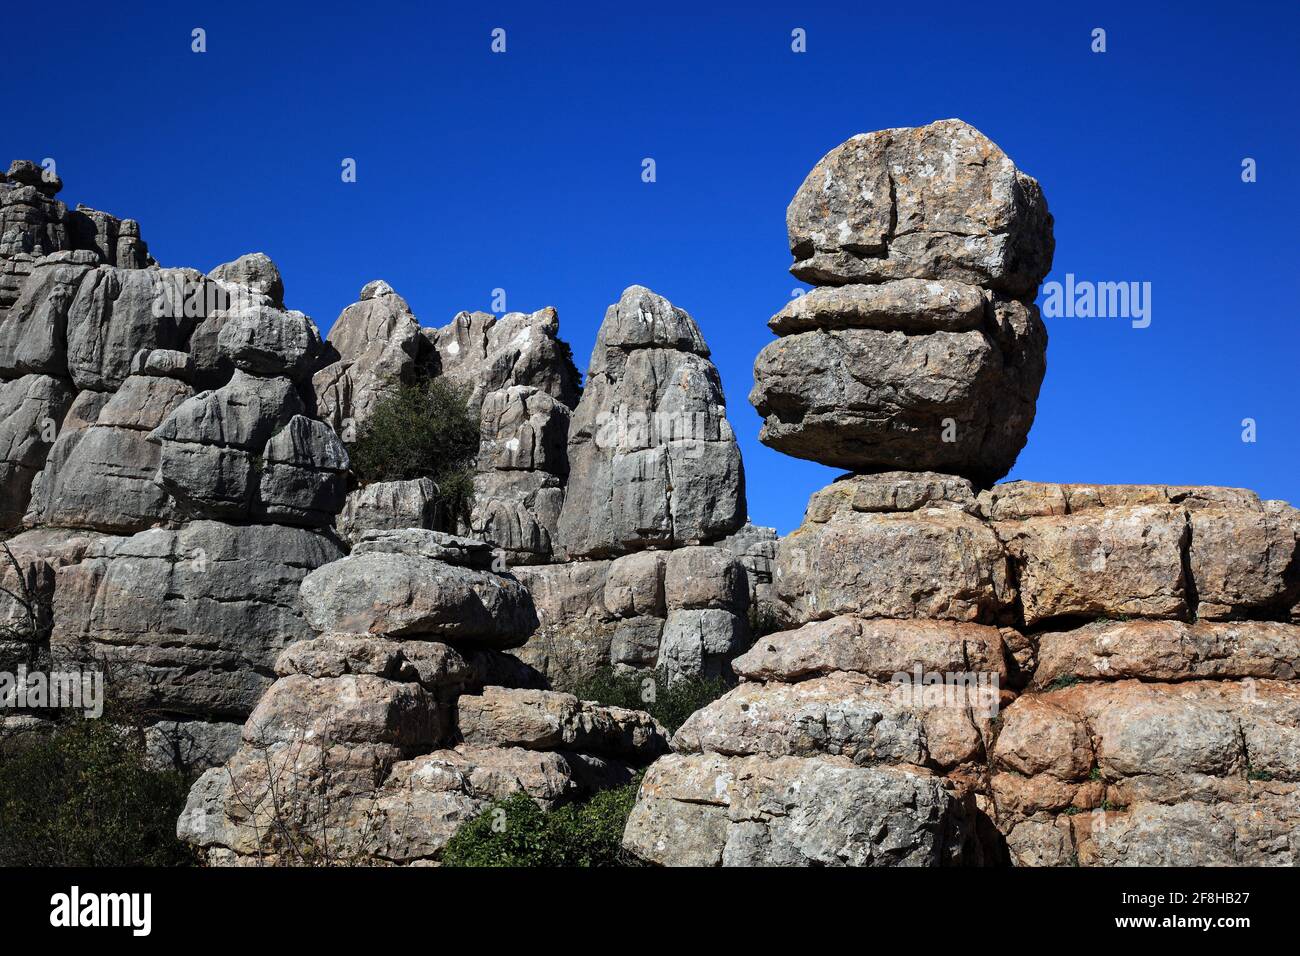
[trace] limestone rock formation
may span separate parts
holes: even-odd
[[[264,516],[288,523],[321,526],[330,524],[344,502],[349,458],[341,441],[331,428],[304,415],[305,408],[293,382],[288,377],[263,377],[238,367],[230,381],[215,391],[200,393],[181,404],[148,437],[162,449],[157,481],[191,516],[235,520]]]
[[[1186,680],[1192,669],[1177,666],[1176,683],[1153,681],[1162,668],[1126,662],[1142,679],[1115,679],[1122,674],[1088,666],[1079,685],[1025,694],[1007,709],[994,752],[992,786],[1013,860],[1024,865],[1295,865],[1300,853],[1294,834],[1300,815],[1300,797],[1294,755],[1300,687],[1294,680],[1252,679]],[[1252,625],[1214,625],[1213,641],[1252,640]],[[1290,659],[1268,662],[1263,654],[1254,666],[1225,666],[1225,673],[1290,667]],[[1293,632],[1295,625],[1276,625]]]
[[[358,301],[344,309],[331,328],[327,340],[332,361],[313,376],[317,414],[347,440],[353,440],[356,429],[368,421],[375,405],[394,384],[413,384],[420,360],[423,341],[419,324],[405,300],[385,282],[380,280],[367,284],[361,291]]]
[[[353,441],[379,402],[399,386],[431,377],[441,378],[465,393],[471,415],[481,419],[482,442],[474,479],[475,494],[471,514],[463,521],[442,512],[428,487],[409,483],[380,489],[369,486],[356,490],[340,521],[340,531],[351,536],[364,530],[411,526],[462,531],[496,545],[510,565],[551,561],[567,475],[566,437],[570,413],[578,398],[578,377],[565,344],[558,339],[558,317],[553,309],[503,315],[462,312],[443,328],[422,329],[405,301],[380,279],[362,289],[360,301],[345,309],[329,333],[328,347],[333,360],[312,379],[318,412],[347,441]]]
[[[66,206],[54,198],[63,186],[57,176],[28,160],[15,160],[0,178],[0,255],[6,258],[26,254],[38,257],[70,248]]]
[[[154,482],[160,459],[159,448],[148,441],[148,435],[182,403],[193,395],[192,389],[183,379],[155,374],[148,373],[129,376],[115,394],[87,391],[80,393],[46,459],[44,468],[34,483],[26,524],[92,529],[117,534],[131,534],[177,518],[176,508],[164,489]]]
[[[81,205],[71,212],[53,198],[62,184],[34,164],[19,162],[0,181],[0,412],[0,531],[24,531],[7,542],[16,559],[6,569],[0,616],[10,623],[24,613],[22,594],[35,602],[35,646],[54,663],[103,671],[110,703],[140,708],[151,761],[191,769],[218,764],[230,755],[232,736],[268,686],[275,658],[286,644],[309,634],[296,601],[298,584],[309,571],[343,557],[344,549],[331,534],[307,529],[329,526],[342,505],[349,460],[340,441],[297,394],[322,358],[319,334],[307,316],[284,310],[282,281],[271,259],[256,253],[219,267],[208,277],[191,268],[161,268],[149,257],[137,224]],[[0,653],[8,663],[19,649],[5,644]]]
[[[1296,670],[1300,511],[1236,488],[1008,483],[977,494],[967,480],[935,473],[848,476],[812,496],[802,528],[778,542],[774,574],[775,603],[791,630],[764,636],[731,664],[741,684],[691,717],[672,739],[675,755],[651,767],[625,834],[627,848],[653,863],[876,863],[847,851],[835,838],[888,818],[891,833],[909,835],[896,861],[1012,863],[1024,865],[1293,864],[1300,848],[1285,836],[1295,824],[1299,791],[1290,756],[1300,693]],[[933,803],[872,804],[855,815],[824,794],[815,805],[837,823],[787,846],[786,817],[809,827],[816,811],[785,787],[807,787],[826,761],[930,777],[944,794],[947,841],[935,844]],[[748,816],[755,801],[786,808],[774,818]]]
[[[392,530],[408,528],[432,529],[442,522],[435,482],[428,478],[401,481],[375,482],[357,489],[347,495],[343,508],[336,521],[336,527],[342,536],[355,543],[368,530]]]
[[[948,279],[972,285],[984,285],[1019,297],[1032,294],[1050,268],[1053,249],[1052,220],[1038,182],[1017,170],[1006,154],[979,131],[958,119],[947,119],[923,127],[891,129],[857,135],[827,154],[807,176],[787,211],[787,227],[796,276],[817,284],[877,283],[900,278]]]
[[[485,394],[480,411],[482,439],[474,484],[475,498],[469,524],[472,533],[495,543],[504,553],[507,561],[516,564],[542,563],[552,558],[569,470],[566,445],[572,411],[566,404],[536,386],[514,385]]]
[[[559,322],[558,315],[552,307],[532,313],[511,312],[499,317],[483,312],[460,312],[445,327],[421,330],[436,352],[438,373],[468,388],[470,409],[479,412],[488,393],[513,386],[530,386],[546,393],[563,405],[573,409],[578,403],[579,388],[577,371],[565,347],[557,337]]]
[[[342,549],[328,537],[312,530],[272,525],[232,525],[200,519],[174,530],[157,528],[126,537],[104,537],[89,545],[80,561],[55,570],[51,649],[67,659],[104,666],[110,696],[164,713],[204,718],[245,718],[270,683],[271,668],[281,649],[310,633],[296,602],[298,585],[310,570],[342,558]]]
[[[177,827],[214,864],[378,862],[401,865],[434,862],[460,825],[497,800],[522,791],[546,808],[630,779],[631,771],[664,751],[664,733],[646,714],[579,701],[568,694],[493,685],[497,654],[481,645],[519,643],[535,623],[528,592],[510,578],[482,568],[492,549],[484,543],[421,529],[368,534],[350,557],[316,571],[303,582],[301,599],[318,635],[286,648],[275,665],[278,676],[244,726],[240,748],[224,763],[198,778]],[[369,598],[359,592],[373,577],[375,594]]]
[[[282,309],[284,305],[284,287],[283,280],[276,264],[266,254],[258,252],[244,255],[231,262],[220,265],[208,273],[208,278],[222,283],[226,283],[245,288],[267,297],[272,307]]]
[[[821,159],[790,204],[787,219],[795,275],[821,287],[788,303],[768,324],[781,337],[759,353],[751,401],[764,419],[761,441],[785,453],[859,471],[906,469],[960,474],[986,486],[1007,473],[1026,440],[1045,367],[1046,332],[1032,299],[1053,258],[1052,220],[1037,182],[1019,172],[999,148],[966,123],[947,119],[925,127],[887,130],[856,136]]]
[[[156,266],[134,221],[58,201],[58,176],[20,161],[0,177],[0,532],[11,534],[0,570],[0,671],[42,655],[104,672],[110,698],[149,716],[144,739],[152,764],[201,771],[177,830],[213,864],[332,863],[436,864],[457,828],[496,800],[523,792],[547,809],[646,774],[623,838],[629,852],[662,865],[1294,865],[1300,861],[1300,510],[1239,488],[999,483],[1025,441],[1044,368],[1045,333],[1031,300],[1052,259],[1052,222],[1039,186],[969,125],[945,122],[854,137],[820,161],[790,205],[787,222],[796,275],[817,285],[771,318],[778,339],[758,357],[754,395],[770,446],[851,470],[812,496],[800,528],[784,538],[746,523],[742,465],[709,349],[691,316],[644,287],[631,286],[605,314],[583,390],[554,313],[458,313],[446,327],[425,330],[386,282],[370,282],[322,342],[311,319],[286,307],[279,269],[258,252],[203,272]],[[439,376],[463,389],[480,427],[473,510],[457,527],[428,478],[351,487],[347,443],[393,386]],[[609,665],[619,671],[734,678],[731,689],[687,719],[670,741],[648,714],[582,700],[564,691]],[[0,718],[0,742],[51,733],[57,721],[28,713]]]
[[[425,636],[453,643],[469,641],[497,647],[511,647],[523,643],[537,623],[527,592],[515,580],[464,564],[490,565],[490,555],[483,543],[477,541],[478,558],[458,545],[466,540],[428,530],[410,529],[392,532],[369,532],[347,557],[311,572],[302,582],[300,599],[310,625],[319,632],[387,634],[396,638]],[[445,563],[454,556],[456,564]]]
[[[41,374],[32,374],[0,382],[0,529],[13,529],[20,524],[28,502],[32,484],[55,440],[59,424],[71,406],[75,393],[65,380]]]
[[[935,866],[962,863],[961,844],[967,816],[939,779],[920,771],[891,767],[858,766],[843,758],[748,757],[709,754],[671,754],[650,766],[626,829],[624,846],[643,859],[667,866]]]
[[[745,518],[743,471],[735,438],[725,416],[725,404],[719,379],[700,331],[688,314],[642,286],[631,286],[608,311],[598,334],[582,399],[574,413],[569,432],[569,480],[559,526],[560,545],[570,558],[614,556],[649,547],[669,547],[714,541],[740,528]]]

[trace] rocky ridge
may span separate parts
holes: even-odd
[[[0,484],[4,492],[0,520],[14,561],[0,568],[0,621],[25,628],[30,594],[40,645],[0,641],[0,663],[10,670],[39,651],[55,666],[103,670],[110,704],[145,719],[153,759],[210,772],[195,791],[181,831],[219,864],[277,859],[300,852],[246,805],[301,770],[304,742],[330,767],[296,782],[274,801],[299,821],[329,822],[338,851],[401,863],[432,861],[458,825],[495,798],[523,789],[547,807],[619,782],[665,747],[662,734],[644,714],[592,705],[545,686],[572,685],[601,667],[666,668],[671,675],[718,674],[747,642],[750,587],[745,564],[717,543],[745,521],[741,465],[707,347],[691,317],[648,290],[634,286],[612,310],[584,393],[553,309],[498,315],[462,311],[444,328],[422,328],[401,296],[383,281],[369,282],[322,340],[312,319],[286,306],[284,281],[271,258],[253,252],[209,271],[161,267],[147,255],[136,224],[89,210],[70,212],[53,198],[61,185],[20,161],[0,180],[4,239],[0,288]],[[473,512],[462,519],[443,513],[429,478],[354,487],[346,446],[393,387],[439,376],[462,388],[481,427]],[[605,596],[613,558],[646,556],[659,602],[630,610]],[[608,516],[566,544],[560,531],[566,488],[575,480]],[[362,800],[389,806],[389,830],[380,849],[349,831]],[[0,738],[49,731],[54,722],[24,713],[1,718]],[[668,430],[606,438],[605,420],[627,421],[627,409]],[[669,316],[682,339],[640,340],[639,326]],[[342,765],[318,742],[338,722]],[[641,496],[624,500],[622,482],[630,470],[640,474]],[[601,620],[594,632],[570,612],[583,603]],[[770,568],[751,557],[755,574],[770,582]],[[640,393],[658,375],[660,392]]]
[[[300,598],[313,635],[286,648],[274,664],[277,676],[243,727],[239,748],[224,766],[209,769],[194,785],[177,832],[217,865],[380,863],[410,865],[434,862],[458,827],[500,798],[522,791],[547,808],[631,779],[632,771],[666,749],[663,731],[645,713],[600,706],[563,693],[515,686],[528,672],[501,650],[523,644],[536,622],[529,592],[511,577],[491,572],[492,550],[484,543],[427,530],[368,531],[347,557],[312,571],[302,582]]]
[[[1043,371],[1046,337],[1031,299],[1052,261],[1051,221],[1040,188],[980,133],[955,120],[925,127],[864,134],[831,151],[806,178],[787,214],[795,275],[820,287],[794,300],[768,323],[780,338],[757,357],[752,401],[765,419],[762,440],[778,450],[855,470],[812,496],[800,527],[777,542],[760,616],[779,625],[733,662],[739,686],[692,716],[672,738],[673,752],[650,767],[623,837],[627,850],[663,865],[1293,865],[1300,860],[1295,656],[1300,635],[1300,511],[1239,488],[990,483],[1008,472],[1027,435]]]
[[[147,715],[154,759],[202,770],[177,829],[213,863],[435,863],[458,826],[495,800],[521,791],[548,808],[647,772],[623,840],[634,855],[664,865],[1294,865],[1300,793],[1294,742],[1300,738],[1300,511],[1239,488],[1000,483],[1026,440],[1045,367],[1046,334],[1032,301],[1052,262],[1052,222],[1040,187],[976,129],[950,120],[856,137],[825,156],[798,191],[786,217],[796,276],[816,285],[769,320],[778,338],[757,357],[753,398],[771,447],[851,470],[811,498],[802,525],[785,538],[745,523],[744,472],[708,346],[691,315],[646,288],[630,286],[606,312],[582,388],[553,311],[457,314],[446,327],[424,328],[387,282],[369,282],[322,340],[310,318],[287,308],[279,269],[259,252],[203,272],[159,267],[132,222],[55,200],[61,184],[31,163],[16,162],[0,181],[0,516],[15,561],[0,568],[0,586],[37,597],[32,613],[56,661],[104,670],[113,703]],[[464,388],[481,427],[473,512],[460,520],[441,512],[430,479],[353,486],[346,446],[395,384],[442,376]],[[667,740],[647,714],[585,702],[562,691],[604,667],[739,679]],[[0,717],[0,739],[47,731],[50,721],[27,714]],[[27,608],[0,593],[0,624],[23,624]],[[31,648],[0,640],[0,669],[12,670]]]

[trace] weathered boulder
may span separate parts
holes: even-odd
[[[807,506],[806,520],[823,524],[839,512],[913,512],[926,508],[949,508],[979,515],[978,503],[971,481],[956,476],[925,472],[885,472],[873,474],[844,476],[812,495]]]
[[[522,645],[538,623],[529,592],[511,577],[446,563],[447,552],[437,557],[427,556],[412,546],[381,550],[358,546],[348,557],[312,571],[302,582],[300,598],[308,623],[317,631],[383,635],[395,637],[431,637],[444,641],[469,641],[498,648]],[[414,530],[377,536],[379,541],[394,541],[393,534],[415,538]],[[420,538],[437,544],[437,532],[425,531]]]
[[[1230,622],[1145,620],[1117,621],[1104,620],[1066,631],[1038,634],[1038,665],[1034,675],[1034,686],[1043,687],[1070,680],[1115,680],[1127,678],[1166,681],[1250,678],[1296,680],[1300,664],[1300,626],[1263,620]]]
[[[979,329],[985,322],[986,300],[981,288],[959,282],[914,278],[888,281],[875,285],[824,286],[796,297],[768,321],[768,326],[779,336],[818,330],[865,328],[914,334],[940,331],[961,332]]]
[[[610,646],[610,660],[611,664],[640,669],[654,668],[659,662],[663,635],[667,622],[664,617],[640,616],[618,620]],[[692,655],[702,667],[704,659],[703,644],[701,640],[698,653]],[[686,643],[679,638],[679,644]]]
[[[581,401],[573,415],[569,431],[569,479],[558,531],[561,549],[571,558],[613,556],[650,547],[669,547],[713,541],[734,531],[745,522],[743,472],[735,439],[725,415],[725,403],[717,374],[697,326],[687,313],[642,286],[632,286],[610,307],[599,332]]]
[[[745,619],[724,608],[670,610],[661,633],[655,666],[664,670],[667,680],[671,683],[683,678],[696,677],[715,678],[730,675],[729,661],[746,647],[749,641],[749,630]]]
[[[774,571],[774,586],[788,622],[795,624],[847,614],[896,618],[929,618],[995,624],[1011,610],[1016,593],[1001,543],[988,524],[956,507],[925,507],[915,511],[893,512],[839,511],[826,515],[811,508],[803,526],[779,542]]]
[[[527,637],[527,643],[515,652],[519,659],[542,675],[553,689],[569,690],[610,663],[612,644],[618,621],[605,604],[606,583],[611,561],[588,561],[546,565],[523,566],[514,569],[514,575],[532,596],[538,618],[538,627]]]
[[[987,486],[1009,472],[1027,437],[1045,370],[1046,330],[1032,299],[1053,258],[1052,221],[1037,182],[1019,172],[995,144],[960,120],[944,120],[922,128],[891,129],[854,137],[825,156],[808,176],[788,208],[787,223],[796,276],[823,287],[796,297],[768,322],[780,338],[759,353],[750,400],[765,422],[759,440],[782,452],[855,471],[924,470],[957,474]]]
[[[478,570],[498,569],[494,551],[486,542],[432,530],[415,528],[402,528],[390,530],[369,530],[361,533],[351,552],[354,557],[374,554],[410,555]]]
[[[645,860],[667,866],[935,866],[961,863],[969,817],[966,807],[945,790],[942,780],[914,768],[856,766],[845,758],[734,757],[707,753],[668,755],[650,766],[624,834],[624,847]]]
[[[1224,619],[1263,615],[1281,617],[1300,600],[1300,511],[1281,501],[1251,502],[1213,502],[1200,507],[1187,506],[1190,529],[1188,567],[1196,589],[1197,614],[1200,619]]]
[[[402,481],[376,482],[359,488],[348,494],[335,522],[339,533],[350,541],[355,542],[368,530],[389,530],[407,528],[432,529],[436,526],[440,515],[436,485],[430,478]]]
[[[337,359],[314,374],[313,381],[318,415],[347,440],[353,440],[356,429],[368,421],[376,405],[393,386],[403,384],[413,384],[424,353],[428,351],[418,322],[404,299],[385,282],[378,280],[363,286],[358,302],[344,308],[327,335],[328,347]]]
[[[1141,505],[1089,510],[1058,517],[1037,517],[995,526],[1006,547],[1018,580],[1025,624],[1031,626],[1054,617],[1130,615],[1148,617],[1182,617],[1188,613],[1183,557],[1188,541],[1187,517],[1181,507]]]
[[[284,305],[284,287],[282,277],[275,263],[263,253],[257,252],[244,255],[233,261],[219,265],[208,273],[208,278],[225,283],[242,286],[267,297],[273,307],[282,309]]]
[[[365,635],[326,633],[314,638],[292,644],[281,653],[275,664],[275,671],[281,677],[297,674],[318,678],[367,674],[388,679],[418,683],[437,701],[443,701],[481,682],[484,675],[475,658],[466,656],[449,645],[434,641],[402,641]]]
[[[975,128],[951,118],[922,127],[890,129],[855,136],[823,157],[808,175],[790,205],[786,218],[795,276],[817,284],[874,283],[906,277],[942,279],[985,285],[1019,296],[1031,295],[1050,267],[1053,252],[1052,223],[1039,183],[1016,168],[1006,154]]]
[[[909,764],[944,772],[980,758],[984,749],[978,726],[963,712],[942,701],[932,706],[918,705],[911,684],[882,683],[859,674],[835,672],[795,683],[742,684],[691,716],[672,738],[677,752],[710,752],[728,755],[808,756],[821,755],[843,756],[858,764]]]
[[[765,347],[755,362],[755,386],[749,398],[765,422],[759,439],[777,450],[833,466],[862,470],[925,470],[961,474],[987,485],[1007,473],[1027,438],[1045,366],[1046,331],[1035,307],[1010,300],[993,300],[977,328],[959,331],[944,329],[926,333],[872,327],[840,327],[788,334]]]
[[[899,673],[908,674],[918,665],[926,672],[952,673],[970,671],[993,675],[1003,684],[1008,674],[1002,633],[996,628],[976,624],[931,620],[898,620],[847,616],[809,623],[797,629],[768,635],[757,640],[752,648],[732,661],[733,670],[745,680],[795,682],[840,671],[860,674],[885,683]]]
[[[260,700],[244,726],[243,740],[256,745],[291,744],[300,740],[321,740],[343,745],[388,745],[411,754],[432,746],[444,737],[449,729],[443,725],[439,711],[421,686],[415,683],[392,681],[370,674],[350,674],[337,677],[315,678],[302,674],[290,674],[275,681]]]
[[[668,613],[665,592],[665,568],[668,552],[646,551],[623,556],[610,563],[604,585],[604,603],[609,612],[621,618],[645,615],[663,618]]]
[[[237,369],[229,383],[214,391],[201,392],[178,406],[159,427],[150,432],[149,440],[162,446],[157,481],[193,515],[236,521],[249,515],[258,490],[253,457],[263,455],[270,438],[306,411],[292,382],[284,377],[265,378]]]
[[[269,376],[285,376],[295,381],[302,381],[310,378],[321,358],[322,347],[319,332],[312,320],[301,312],[280,310],[270,306],[250,306],[230,311],[218,334],[218,352],[236,368],[254,375]]]
[[[280,523],[313,526],[329,526],[344,504],[350,458],[336,433],[326,423],[297,414],[284,427],[271,436],[262,451],[258,514]]]
[[[580,700],[571,694],[538,690],[486,687],[479,695],[462,695],[457,702],[457,723],[463,740],[469,744],[538,749],[568,749],[626,758],[651,758],[667,750],[666,734],[647,713],[622,708],[602,706]]]
[[[174,520],[178,515],[168,494],[154,481],[160,462],[160,449],[147,438],[180,404],[192,396],[192,389],[182,380],[154,375],[131,375],[113,395],[88,391],[79,394],[46,460],[44,469],[33,482],[31,503],[25,520],[27,524],[90,529],[117,534],[130,534]],[[90,421],[74,421],[74,416],[85,415]],[[95,403],[100,405],[96,414],[88,414]]]
[[[1300,736],[1300,686],[1288,679],[1188,680],[1183,683],[1111,681],[1099,679],[1049,692],[1024,695],[1006,710],[992,755],[992,784],[1002,828],[1014,861],[1054,865],[1234,865],[1295,864],[1296,842],[1285,837],[1297,811],[1296,746]],[[1272,625],[1254,632],[1254,643],[1229,656],[1217,673],[1276,669],[1268,655],[1291,650],[1279,630],[1290,625]],[[1136,673],[1150,681],[1168,670],[1171,658],[1155,658],[1149,643],[1116,666],[1115,677]],[[1193,637],[1233,642],[1225,625],[1215,624]],[[1192,663],[1192,676],[1217,677],[1216,669]],[[1142,641],[1141,629],[1114,635]],[[1151,626],[1171,631],[1180,625],[1154,621]]]
[[[664,591],[666,606],[670,610],[711,608],[729,610],[743,616],[747,609],[748,589],[743,565],[728,551],[718,547],[702,546],[691,546],[669,551],[665,562]]]
[[[329,537],[303,529],[264,525],[232,526],[211,521],[196,521],[175,529],[153,529],[128,537],[107,537],[90,544],[80,562],[58,568],[53,596],[54,620],[51,649],[74,660],[94,661],[106,669],[109,696],[162,712],[209,718],[245,718],[270,684],[274,660],[287,645],[310,635],[296,601],[299,584],[308,572],[342,558],[342,549]]]
[[[1285,620],[1300,597],[1300,512],[1283,502],[1263,502],[1248,490],[1202,486],[1129,485],[1062,485],[1013,481],[979,494],[979,509],[1003,541],[1021,586],[1024,622],[1031,625],[1058,616],[1131,616],[1217,620],[1251,618]]]
[[[73,401],[74,391],[65,380],[41,374],[31,374],[0,383],[0,529],[12,529],[20,524],[28,506],[32,484],[56,438],[60,426]]]

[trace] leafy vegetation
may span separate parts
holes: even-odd
[[[184,806],[191,779],[175,770],[155,770],[146,765],[144,743],[140,729],[98,720],[73,718],[62,719],[58,730],[47,736],[11,745],[0,754],[0,866],[160,866],[193,865],[195,856],[175,835],[176,820]]]
[[[467,514],[472,503],[474,463],[479,449],[480,425],[470,412],[465,391],[438,377],[400,386],[377,405],[370,419],[359,428],[356,439],[348,448],[353,471],[361,483],[431,478],[437,487],[440,507],[449,518]]]
[[[728,688],[727,682],[720,678],[680,678],[670,683],[666,673],[662,668],[654,672],[621,672],[607,666],[575,687],[573,693],[581,699],[618,707],[647,711],[672,734],[694,713],[720,697]]]
[[[636,861],[621,848],[622,835],[639,787],[639,778],[628,785],[599,792],[584,802],[564,805],[545,812],[526,794],[518,793],[495,803],[460,828],[443,851],[441,861],[444,865],[470,867],[603,867],[635,865]]]

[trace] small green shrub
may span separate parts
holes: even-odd
[[[443,865],[471,867],[602,867],[634,865],[635,861],[621,847],[622,836],[639,787],[639,779],[627,785],[599,792],[584,802],[565,805],[545,812],[526,794],[518,793],[495,803],[459,829],[445,848],[440,858]]]
[[[361,426],[349,450],[353,472],[362,484],[429,477],[437,484],[439,503],[447,516],[467,514],[473,495],[473,473],[480,440],[480,425],[470,413],[465,392],[442,379],[432,378],[413,385],[402,385],[377,404],[370,419]]]
[[[1046,689],[1048,692],[1060,689],[1063,689],[1077,685],[1081,681],[1076,675],[1063,675],[1056,678],[1047,685]]]
[[[102,720],[68,718],[48,737],[0,752],[0,866],[167,866],[195,864],[194,854],[175,835],[176,819],[183,809],[191,780],[177,771],[156,771],[146,766],[143,739],[138,730]]]
[[[671,684],[662,668],[653,672],[620,672],[607,666],[580,683],[571,691],[581,699],[618,707],[647,711],[672,734],[693,714],[722,695],[728,690],[728,683],[720,678],[681,678]],[[653,700],[646,700],[650,689],[649,681],[653,681]]]

